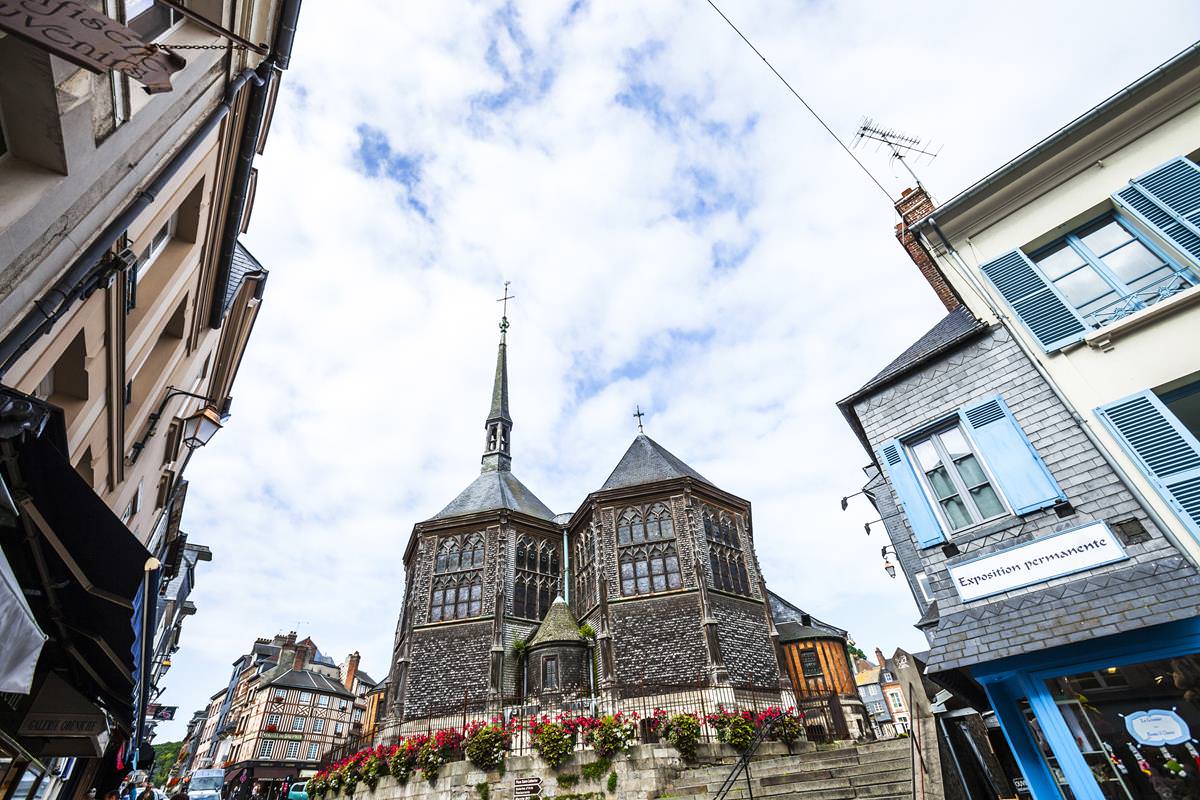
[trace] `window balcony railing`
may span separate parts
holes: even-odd
[[[1184,273],[1174,272],[1136,291],[1118,298],[1086,315],[1085,322],[1094,327],[1098,328],[1111,324],[1191,288],[1194,284]]]

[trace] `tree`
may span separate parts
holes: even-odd
[[[155,743],[153,747],[155,752],[154,769],[152,776],[152,783],[156,786],[163,786],[168,779],[168,774],[178,759],[180,749],[184,745],[182,741]]]
[[[854,658],[867,660],[866,654],[856,645],[852,644],[848,644],[848,653]]]

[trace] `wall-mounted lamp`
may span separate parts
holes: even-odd
[[[168,402],[175,397],[184,396],[206,401],[206,406],[183,420],[182,442],[190,449],[205,446],[222,424],[222,417],[211,404],[207,396],[170,387],[166,388],[170,389],[154,413],[149,416],[149,426],[140,440],[133,445],[129,460],[131,464],[136,462],[147,442],[154,435],[158,423]]]
[[[882,522],[882,518],[865,523],[864,525],[864,529],[867,535],[869,536],[871,532],[871,525],[877,523]]]
[[[896,554],[893,546],[887,545],[881,548],[881,556],[884,562],[883,568],[890,578],[895,578],[896,572],[896,565],[891,562],[888,556],[888,551],[891,550],[893,555]]]
[[[840,503],[842,511],[846,511],[848,507],[848,500],[853,497],[865,494],[865,490],[842,497]]]

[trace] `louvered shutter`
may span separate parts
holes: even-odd
[[[1200,262],[1200,167],[1185,158],[1177,158],[1136,179],[1113,197],[1118,205],[1160,233],[1182,251],[1190,255],[1195,261]]]
[[[992,473],[1014,513],[1019,515],[1050,506],[1061,500],[1065,500],[1065,496],[1002,398],[998,396],[962,409],[959,414],[969,429],[984,461]]]
[[[981,270],[993,284],[1017,316],[1048,353],[1078,340],[1089,328],[1077,312],[1042,274],[1023,252],[1015,250],[981,266]]]
[[[1200,538],[1200,442],[1179,421],[1152,392],[1147,391],[1100,408],[1096,411],[1146,475],[1193,533]]]
[[[898,440],[892,439],[884,444],[880,449],[881,460],[887,472],[889,480],[899,500],[920,547],[928,547],[945,541],[943,530],[926,495],[920,485],[903,447]]]

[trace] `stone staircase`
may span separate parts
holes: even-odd
[[[750,793],[743,773],[727,796],[731,800],[749,800],[751,793],[754,798],[791,798],[798,800],[909,800],[913,797],[913,775],[909,739],[898,739],[831,749],[821,749],[793,755],[756,755],[751,762]],[[702,766],[684,770],[660,797],[676,800],[707,800],[715,795],[733,766]]]

